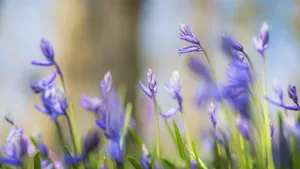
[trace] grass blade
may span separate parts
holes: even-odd
[[[133,165],[135,169],[143,169],[139,162],[134,158],[130,156],[127,156],[127,158],[132,165]]]
[[[39,152],[38,150],[34,156],[34,169],[41,169],[41,162]]]

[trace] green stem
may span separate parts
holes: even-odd
[[[188,148],[192,150],[193,148],[191,140],[191,138],[188,127],[187,122],[187,120],[185,115],[181,110],[181,114],[183,119],[185,132],[186,134],[185,135],[188,147]]]
[[[64,146],[66,145],[64,139],[61,128],[60,124],[56,121],[55,120],[55,124],[58,134],[59,140],[61,144],[63,147],[62,146],[63,150],[65,150]]]
[[[71,135],[71,139],[73,147],[75,154],[77,154],[76,141],[75,143],[74,129],[72,127],[71,121],[69,116],[67,113],[66,117],[69,129],[70,135]]]
[[[156,98],[153,99],[154,107],[155,114],[156,128],[156,155],[159,160],[160,158],[160,140],[159,125],[159,120],[158,107]]]
[[[200,47],[202,50],[205,56],[208,63],[213,74],[215,80],[217,81],[218,77],[217,79],[217,75],[213,68],[212,61],[211,62],[210,58],[207,53],[205,49],[203,49],[200,45]]]

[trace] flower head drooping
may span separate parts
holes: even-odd
[[[96,114],[97,114],[102,103],[101,99],[97,98],[98,97],[92,98],[90,97],[84,94],[84,95],[81,96],[80,103],[82,107],[88,111],[92,112]]]
[[[253,43],[256,50],[263,56],[266,49],[267,49],[269,41],[269,27],[267,23],[264,23],[261,28],[260,31],[260,33],[258,37],[253,37]]]
[[[232,55],[234,54],[233,51],[238,51],[242,52],[243,50],[243,46],[237,42],[234,38],[229,35],[225,33],[222,36],[221,40],[222,44],[222,48],[226,54]]]
[[[185,53],[196,52],[201,52],[202,50],[200,46],[200,43],[196,38],[194,34],[190,28],[190,27],[184,24],[180,24],[180,39],[183,40],[184,40],[192,44],[194,44],[193,45],[183,48],[179,48],[179,55],[181,55]]]
[[[40,93],[44,91],[48,88],[53,86],[54,81],[57,75],[57,74],[58,73],[54,72],[52,73],[48,76],[43,79],[31,84],[31,89],[36,93]]]
[[[140,162],[143,168],[144,169],[150,169],[151,167],[151,157],[149,152],[146,146],[143,144],[142,147],[142,154],[140,158]]]
[[[41,66],[53,66],[55,64],[54,61],[54,51],[50,42],[47,40],[43,38],[42,37],[40,44],[41,51],[42,51],[47,60],[48,61],[34,61],[30,62],[34,65]]]
[[[295,104],[298,104],[298,97],[297,90],[295,85],[289,85],[288,90],[287,91],[290,98],[291,99],[292,99]]]
[[[148,87],[146,87],[140,80],[139,83],[141,88],[144,92],[150,99],[154,99],[154,98],[157,93],[157,84],[155,76],[156,75],[152,72],[152,68],[151,70],[150,68],[147,74],[147,79]]]

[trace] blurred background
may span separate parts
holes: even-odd
[[[178,46],[185,46],[179,39],[179,23],[184,23],[190,26],[202,44],[207,50],[215,65],[218,69],[218,75],[223,77],[226,64],[226,59],[220,52],[219,46],[220,36],[224,31],[234,35],[254,61],[258,72],[260,72],[260,58],[253,47],[251,37],[257,35],[263,22],[266,21],[270,27],[270,45],[267,51],[268,95],[273,96],[272,84],[275,78],[284,89],[290,84],[296,84],[299,88],[300,58],[299,52],[300,32],[300,0],[250,0],[246,1],[238,0],[85,0],[66,0],[62,1],[54,0],[26,0],[22,1],[10,0],[0,0],[0,74],[1,78],[0,89],[0,114],[4,116],[8,112],[15,121],[24,127],[27,134],[40,131],[47,143],[55,147],[50,138],[53,134],[53,126],[50,119],[34,109],[33,104],[39,103],[39,99],[29,88],[29,84],[47,75],[52,70],[33,66],[29,62],[34,59],[44,59],[39,47],[41,36],[47,39],[53,44],[56,59],[62,67],[76,111],[76,117],[81,137],[89,129],[94,128],[94,116],[83,109],[78,104],[80,96],[85,93],[91,96],[100,96],[99,83],[106,71],[111,71],[116,87],[124,83],[127,89],[127,100],[135,103],[134,115],[139,135],[150,145],[153,140],[154,133],[153,126],[153,111],[150,100],[142,93],[137,84],[138,80],[146,81],[146,72],[150,66],[156,75],[158,84],[158,100],[164,111],[175,104],[164,89],[164,85],[168,82],[173,70],[178,69],[183,80],[184,109],[189,121],[189,127],[194,137],[200,138],[200,131],[208,122],[207,109],[197,110],[193,104],[192,97],[199,80],[190,73],[186,65],[186,55],[178,56]],[[0,122],[1,136],[6,136],[10,127],[4,120]],[[171,151],[175,147],[166,140],[162,143],[167,151]],[[204,60],[202,53],[194,55]],[[274,106],[270,106],[271,114],[276,110]]]

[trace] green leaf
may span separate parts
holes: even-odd
[[[192,145],[193,151],[197,164],[198,168],[203,169],[208,169],[206,165],[204,163],[199,157],[195,146],[194,141],[192,141]]]
[[[163,158],[161,159],[163,163],[164,165],[165,163],[166,168],[170,168],[173,169],[177,168],[174,163],[169,161],[169,160]]]
[[[175,121],[173,121],[174,130],[176,138],[176,142],[179,153],[181,158],[185,160],[187,160],[187,159],[184,146],[181,135],[179,131],[178,127]]]
[[[36,140],[33,136],[30,136],[30,139],[32,143],[35,147],[36,149],[38,146],[38,144]]]
[[[34,156],[34,169],[41,169],[41,162],[39,152],[38,150]]]
[[[126,85],[122,84],[121,83],[118,87],[118,91],[120,98],[120,99],[124,104],[126,96],[127,92],[127,88]]]
[[[69,97],[68,99],[68,103],[67,112],[70,119],[70,125],[72,126],[69,126],[73,132],[75,141],[75,145],[72,145],[75,146],[78,152],[80,152],[82,150],[81,145],[81,141],[78,133],[78,129],[75,117],[75,113],[73,109],[72,103]],[[74,151],[74,147],[73,146],[73,151]]]
[[[126,107],[126,113],[123,129],[121,135],[120,145],[122,149],[123,148],[126,136],[128,131],[128,127],[126,127],[130,125],[129,124],[133,108],[133,104],[132,103],[128,103]]]
[[[135,132],[136,131],[132,131],[134,130],[129,126],[127,126],[128,130],[128,131],[139,145],[142,146],[144,144],[143,141],[139,138]]]
[[[131,164],[136,168],[134,169],[143,169],[139,162],[134,158],[130,156],[127,156],[127,158]]]

